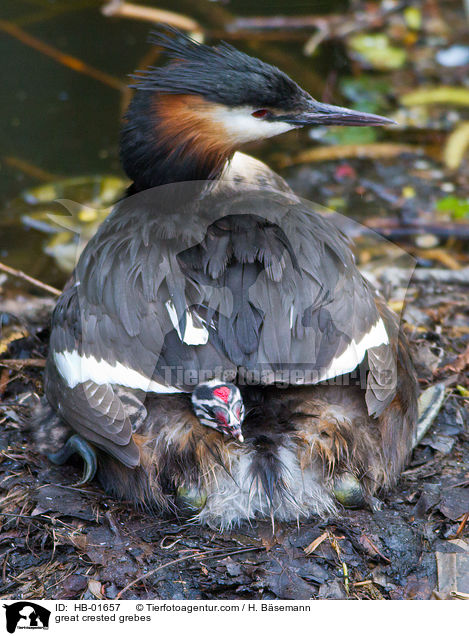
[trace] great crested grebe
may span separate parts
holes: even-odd
[[[356,495],[344,503],[370,503],[377,490],[394,484],[411,450],[417,415],[417,382],[407,343],[395,316],[357,269],[348,242],[335,225],[294,194],[283,179],[259,161],[237,151],[245,142],[274,136],[308,124],[370,126],[392,123],[386,118],[317,102],[283,72],[224,43],[216,47],[201,45],[174,30],[152,36],[170,59],[166,66],[151,68],[136,75],[135,93],[124,120],[120,156],[133,185],[87,245],[54,311],[44,390],[49,404],[38,420],[35,433],[38,444],[58,464],[77,451],[86,461],[85,479],[96,472],[109,493],[164,512],[184,509],[197,520],[222,528],[260,515],[286,520],[337,511],[338,486],[351,479]],[[344,381],[357,371],[361,382]]]

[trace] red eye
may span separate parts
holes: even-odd
[[[259,118],[263,118],[270,114],[270,111],[269,111],[265,109],[260,109],[251,113],[253,117]]]

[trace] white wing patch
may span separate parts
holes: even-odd
[[[192,312],[188,310],[185,311],[186,324],[185,327],[184,334],[181,333],[180,324],[175,307],[171,300],[168,300],[165,304],[170,318],[174,328],[175,328],[181,341],[189,345],[203,345],[207,343],[209,338],[209,334],[207,330],[203,325],[199,327],[194,324],[194,318]],[[201,318],[198,316],[199,321],[203,322]]]
[[[362,338],[359,342],[352,341],[341,355],[333,359],[329,365],[320,376],[319,382],[352,372],[363,360],[368,349],[389,343],[388,335],[384,324],[381,317]]]
[[[182,393],[181,389],[159,383],[132,369],[118,362],[112,365],[104,360],[98,360],[92,356],[82,356],[76,351],[66,351],[62,352],[54,352],[54,360],[58,371],[71,389],[77,385],[91,380],[99,385],[110,384],[120,385],[134,389],[140,389],[146,392],[165,393]]]

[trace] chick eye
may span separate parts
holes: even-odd
[[[222,426],[226,426],[228,424],[228,420],[225,413],[224,412],[220,410],[216,410],[214,413],[216,419]]]
[[[271,114],[269,110],[265,109],[260,109],[251,113],[252,116],[256,118],[262,119]]]

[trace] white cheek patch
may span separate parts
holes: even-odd
[[[250,108],[244,107],[236,107],[230,108],[222,106],[216,106],[210,110],[210,117],[216,122],[220,123],[224,126],[227,136],[233,141],[237,143],[244,143],[258,139],[262,139],[272,137],[286,132],[296,127],[285,122],[263,120],[252,116],[252,112],[256,111],[255,107]]]
[[[333,359],[328,367],[320,377],[319,382],[352,372],[363,360],[368,349],[389,343],[389,338],[381,317],[370,330],[362,338],[359,342],[352,341],[341,355]]]
[[[192,313],[188,310],[185,311],[186,322],[185,327],[184,334],[181,333],[180,324],[175,307],[171,300],[168,300],[165,304],[171,321],[173,326],[176,330],[181,341],[189,345],[203,345],[207,343],[209,338],[209,334],[207,330],[203,325],[199,327],[194,324],[194,319]]]
[[[92,356],[82,356],[76,351],[65,351],[60,353],[54,352],[54,360],[58,371],[69,387],[73,388],[77,385],[88,381],[92,381],[99,385],[114,384],[134,389],[140,389],[146,392],[165,393],[182,393],[181,389],[165,385],[150,379],[141,373],[118,362],[113,365],[103,360],[98,360]]]

